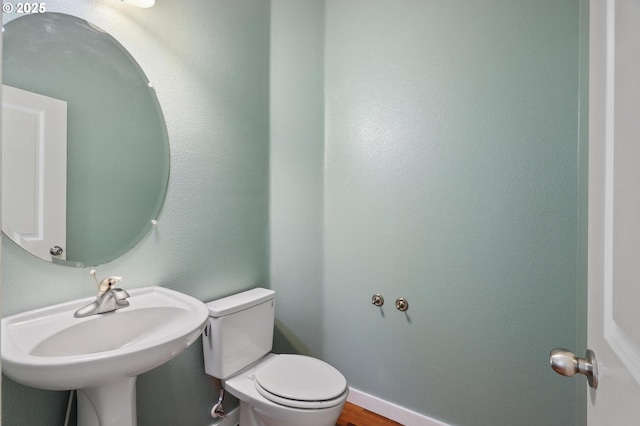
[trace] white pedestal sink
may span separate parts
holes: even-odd
[[[208,316],[206,305],[197,299],[163,287],[147,287],[128,290],[130,306],[113,312],[74,319],[74,312],[95,299],[89,298],[68,302],[3,318],[1,322],[1,349],[3,373],[18,383],[37,388],[51,390],[78,390],[78,426],[136,426],[135,380],[137,376],[170,360],[182,352],[199,337]]]

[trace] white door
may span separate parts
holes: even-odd
[[[588,346],[596,353],[598,366],[598,388],[588,390],[588,421],[590,426],[623,426],[640,424],[640,0],[590,0],[590,59],[589,190]]]
[[[67,111],[66,102],[23,90],[3,85],[2,98],[3,103],[2,120],[2,231],[18,244],[33,254],[48,261],[52,260],[51,249],[57,246],[63,251],[55,257],[64,259],[66,251],[66,175],[67,153]]]

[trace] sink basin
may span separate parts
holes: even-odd
[[[86,418],[85,424],[93,424],[89,418],[95,417],[96,424],[111,424],[100,420],[102,401],[107,395],[114,393],[133,393],[132,420],[115,419],[113,425],[135,424],[135,377],[168,361],[183,351],[198,338],[208,317],[208,309],[201,301],[176,291],[161,287],[148,287],[128,290],[130,306],[108,313],[79,318],[74,317],[75,311],[96,299],[88,298],[21,313],[1,319],[1,349],[3,373],[18,383],[41,389],[54,390],[89,389],[85,394],[78,393],[79,419]],[[84,416],[80,414],[82,398],[88,398],[98,412]],[[122,404],[121,400],[113,404]],[[109,417],[115,417],[111,411]]]

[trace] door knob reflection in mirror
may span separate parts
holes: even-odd
[[[54,256],[58,256],[62,254],[63,253],[63,249],[59,246],[58,247],[57,245],[50,248],[50,254]]]
[[[586,376],[590,387],[597,388],[598,382],[597,361],[594,352],[588,349],[585,358],[579,358],[573,353],[565,349],[558,348],[551,351],[550,356],[550,364],[553,370],[562,375],[570,377],[578,373],[582,374]]]

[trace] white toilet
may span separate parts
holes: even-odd
[[[226,390],[240,400],[240,426],[334,426],[342,410],[348,394],[346,379],[338,370],[321,360],[301,355],[279,355],[270,353],[273,343],[275,292],[267,289],[257,288],[207,303],[210,317],[203,333],[203,345],[205,369],[206,373],[221,380]]]

